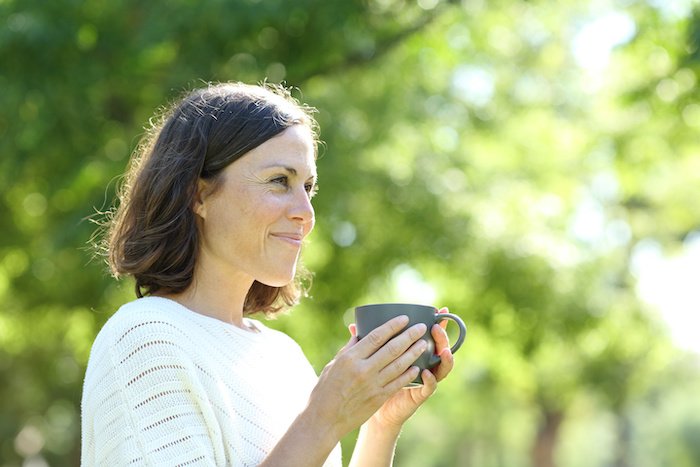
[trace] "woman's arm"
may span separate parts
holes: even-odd
[[[423,370],[422,374],[423,386],[402,389],[392,396],[361,428],[353,456],[350,463],[350,467],[384,467],[392,465],[396,443],[402,426],[415,412],[437,389],[437,382],[445,378],[453,368],[454,361],[450,350],[447,336],[442,326],[436,324],[431,330],[441,362],[433,371]],[[352,324],[350,328],[351,333],[355,336],[355,329]],[[439,311],[444,314],[448,310],[444,308]]]
[[[431,331],[442,362],[431,371],[425,369],[422,374],[424,385],[408,389],[404,387],[418,376],[418,368],[411,365],[425,349],[420,337],[426,332],[422,325],[414,326],[392,340],[388,339],[405,326],[405,320],[395,318],[371,333],[358,343],[354,326],[351,326],[352,339],[324,370],[310,400],[309,406],[295,421],[262,466],[309,466],[322,464],[338,441],[348,432],[361,425],[359,437],[350,463],[350,467],[384,467],[392,465],[396,443],[403,423],[435,392],[438,382],[446,377],[453,367],[453,360],[446,333],[440,325],[435,325]]]
[[[403,424],[417,408],[435,392],[437,385],[437,379],[430,370],[423,370],[422,377],[424,383],[422,387],[401,390],[381,407],[361,428],[349,467],[383,467],[392,466],[395,448]],[[403,415],[401,421],[394,421],[393,416],[387,418],[383,412],[393,412],[400,411]]]
[[[299,415],[279,442],[261,465],[266,466],[303,466],[322,465],[333,448],[344,435],[366,422],[388,400],[418,375],[418,368],[410,366],[425,349],[425,344],[420,338],[425,332],[425,326],[421,324],[413,326],[397,336],[391,338],[407,325],[408,320],[405,316],[395,318],[374,330],[359,342],[354,335],[350,341],[324,369],[304,411]],[[382,448],[376,452],[392,452],[396,436],[388,440],[389,450]]]
[[[356,445],[350,463],[350,467],[366,467],[379,466],[377,467],[392,466],[396,444],[400,433],[400,428],[396,427],[386,427],[377,422],[372,418],[361,427]]]
[[[275,467],[279,466],[292,467],[322,466],[340,439],[338,435],[327,428],[328,423],[322,421],[323,417],[315,414],[313,408],[308,408],[298,416],[281,439],[259,467]]]

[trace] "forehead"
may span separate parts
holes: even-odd
[[[316,172],[315,150],[313,137],[310,129],[305,125],[293,125],[274,137],[248,152],[238,160],[250,168],[261,169],[272,166],[281,166],[290,168],[301,174],[306,173],[314,176]]]

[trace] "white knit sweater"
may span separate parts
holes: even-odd
[[[84,384],[82,403],[82,466],[133,466],[140,465],[175,466],[257,466],[276,444],[306,405],[311,391],[317,382],[317,376],[298,345],[289,337],[256,321],[244,319],[259,332],[252,332],[194,312],[167,298],[147,297],[126,304],[108,321],[97,337],[91,352]],[[328,458],[325,466],[342,466],[339,444]]]

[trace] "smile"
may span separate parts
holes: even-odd
[[[300,234],[284,233],[280,233],[278,234],[271,234],[271,236],[284,242],[297,247],[301,247],[303,238]]]

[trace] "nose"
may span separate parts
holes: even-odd
[[[297,190],[294,195],[292,204],[289,211],[289,218],[304,225],[309,225],[312,229],[315,221],[315,212],[308,194],[304,188]]]

